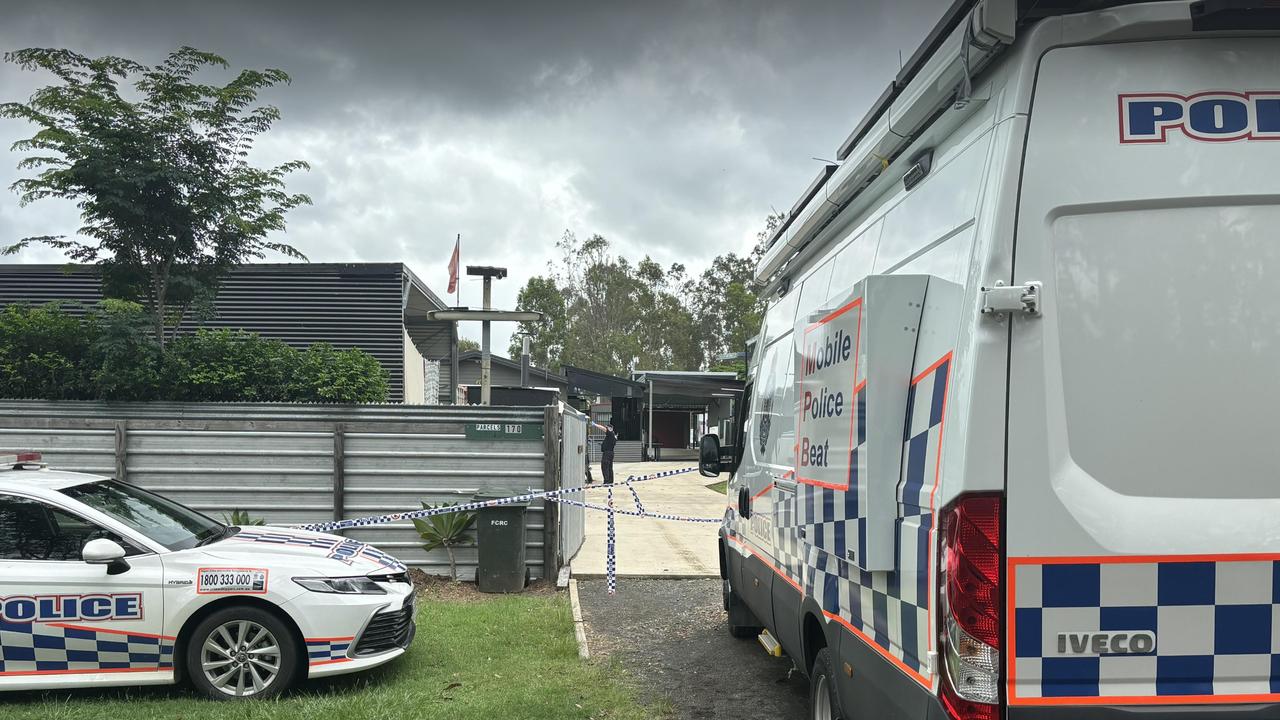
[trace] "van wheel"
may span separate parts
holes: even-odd
[[[731,636],[742,639],[757,637],[762,629],[758,621],[732,587],[728,579],[724,578],[722,582],[722,591],[724,606],[728,616],[728,629]]]
[[[215,611],[199,623],[191,634],[184,657],[186,671],[196,689],[209,698],[221,700],[274,697],[292,685],[296,676],[300,658],[297,642],[287,626],[272,613],[252,606],[232,606]]]
[[[810,717],[814,720],[843,720],[844,716],[840,705],[835,683],[835,676],[830,649],[823,648],[818,651],[810,675]]]

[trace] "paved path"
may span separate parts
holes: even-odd
[[[616,541],[617,571],[620,576],[663,577],[719,577],[716,539],[717,525],[709,523],[685,523],[616,515]],[[635,487],[647,511],[701,517],[722,517],[726,504],[725,496],[711,491],[705,486],[717,480],[705,478],[694,472],[638,483]],[[584,545],[572,563],[572,574],[576,577],[603,577],[606,570],[606,541],[607,515],[602,512],[587,510]],[[630,475],[639,475],[694,466],[693,461],[679,462],[615,463],[615,482],[620,482]],[[635,509],[630,492],[620,485],[614,492],[615,508]],[[593,501],[603,502],[605,495],[601,490],[588,493]],[[599,465],[592,466],[592,477],[599,483],[602,477]]]
[[[603,580],[578,581],[579,593],[592,658],[612,658],[646,703],[653,703],[656,710],[668,708],[677,720],[799,720],[806,717],[808,683],[798,672],[791,673],[791,659],[769,657],[754,639],[734,639],[728,633],[721,604],[719,578],[683,580],[621,578],[616,595],[608,596]]]

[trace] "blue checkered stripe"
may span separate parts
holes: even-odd
[[[116,670],[168,669],[173,667],[173,639],[121,632],[107,632],[85,627],[35,623],[17,623],[0,621],[0,675]]]
[[[934,515],[930,503],[937,476],[937,464],[942,437],[943,405],[947,389],[951,362],[948,357],[913,383],[909,391],[902,474],[898,489],[899,509],[895,572],[865,572],[841,557],[847,552],[847,532],[864,525],[838,518],[859,519],[858,494],[801,484],[794,499],[783,494],[775,508],[776,550],[781,567],[812,596],[819,599],[825,611],[839,614],[883,652],[897,659],[916,674],[917,681],[928,685],[928,656],[930,641],[930,593],[929,548]],[[851,488],[856,487],[857,474],[866,472],[865,458],[859,458],[856,446],[850,457]],[[807,523],[808,542],[798,541],[798,530]],[[859,396],[859,427],[865,417],[865,401]],[[859,432],[859,445],[866,441]]]
[[[346,659],[353,638],[325,638],[323,639],[307,639],[306,643],[310,665],[323,662]]]
[[[269,544],[314,548],[333,552],[344,543],[360,548],[351,555],[364,557],[398,573],[408,568],[395,558],[367,544],[347,539],[312,538],[300,537],[284,533],[250,530],[243,530],[232,538],[236,540]]]
[[[1123,562],[1064,564],[1013,564],[1015,603],[1015,678],[1013,698],[1151,698],[1223,696],[1280,696],[1280,563],[1269,557],[1260,560]],[[1090,633],[1144,629],[1155,634],[1155,651],[1143,655],[1072,653],[1059,652],[1059,633]]]

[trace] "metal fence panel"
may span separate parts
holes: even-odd
[[[587,459],[587,417],[566,407],[562,417],[561,475],[560,487],[579,487],[585,482]],[[574,505],[560,504],[560,551],[563,564],[568,564],[582,546],[585,536],[585,509]],[[582,492],[565,494],[566,499],[583,501]]]
[[[530,407],[356,406],[229,403],[124,403],[0,401],[0,448],[41,450],[51,467],[124,478],[216,517],[239,508],[272,524],[300,524],[418,509],[425,503],[468,502],[480,491],[514,495],[543,489],[547,462],[544,440],[467,439],[467,423],[521,423],[540,426],[558,415]],[[448,556],[443,550],[426,552],[411,523],[400,522],[347,530],[345,535],[374,544],[431,574],[449,574]],[[542,502],[531,504],[527,520],[527,555],[533,578],[541,577],[547,536]],[[474,542],[455,550],[460,579],[474,579],[477,555]]]

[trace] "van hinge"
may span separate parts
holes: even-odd
[[[993,315],[999,318],[999,314],[1018,313],[1028,316],[1039,317],[1041,312],[1042,282],[1032,281],[1018,286],[1005,286],[1002,281],[997,281],[995,287],[981,287],[982,307],[981,312],[985,315]]]

